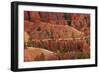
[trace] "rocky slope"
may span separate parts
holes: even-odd
[[[90,15],[88,14],[69,13],[62,13],[44,12],[39,12],[25,11],[24,14],[24,44],[25,48],[24,53],[24,58],[25,62],[30,61],[54,60],[72,59],[81,59],[90,58]]]
[[[59,59],[56,53],[53,52],[42,48],[28,47],[24,50],[24,61],[26,62],[35,61],[48,60],[58,60]]]

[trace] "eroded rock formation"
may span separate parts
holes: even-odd
[[[90,58],[90,15],[88,14],[69,13],[64,13],[46,12],[41,12],[25,11],[24,14],[24,37],[24,47],[25,45],[24,58],[25,62],[30,61],[35,61],[50,60],[54,60],[71,59],[81,59]]]

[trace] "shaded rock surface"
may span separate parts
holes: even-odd
[[[57,60],[58,58],[56,54],[51,51],[41,48],[27,47],[24,51],[24,61],[35,61],[48,60]]]

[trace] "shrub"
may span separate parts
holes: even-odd
[[[41,61],[45,60],[45,56],[42,52],[40,56],[36,56],[34,60],[37,61]]]
[[[84,59],[89,58],[87,55],[82,52],[81,52],[78,57],[78,59]]]

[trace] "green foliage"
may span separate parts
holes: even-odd
[[[45,48],[46,50],[46,47],[44,46],[46,46],[44,42],[41,40],[40,41],[40,48]]]
[[[25,50],[27,48],[27,44],[28,43],[24,42],[24,46]]]
[[[66,20],[70,20],[71,16],[72,15],[68,13],[64,13],[64,17]]]
[[[29,40],[29,42],[27,44],[28,47],[34,47],[34,42],[31,40]]]
[[[53,35],[54,34],[52,29],[51,28],[50,26],[45,32],[46,32],[49,38],[53,39],[54,38]]]
[[[64,17],[66,21],[67,20],[68,25],[71,26],[71,14],[69,13],[64,13]]]
[[[36,56],[34,60],[37,61],[41,61],[45,60],[45,56],[42,52],[40,56]]]
[[[27,46],[30,47],[34,47],[35,43],[36,42],[32,41],[32,36],[30,32],[30,37],[28,43],[27,41]]]
[[[84,59],[88,57],[82,52],[81,54],[80,52],[80,56],[79,54],[78,59]]]
[[[59,60],[63,59],[63,53],[59,50],[58,49],[56,53],[58,54]]]
[[[57,51],[58,56],[59,54],[59,59],[61,59],[62,60],[65,53],[69,51],[68,47],[66,45],[62,46],[60,45]]]
[[[87,37],[86,39],[85,37],[87,44],[91,45],[90,44],[90,37]]]

